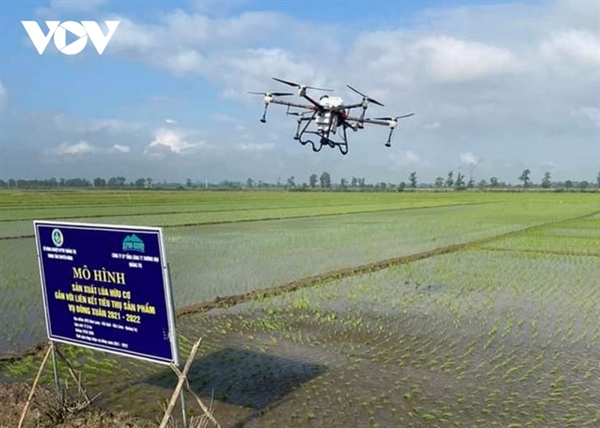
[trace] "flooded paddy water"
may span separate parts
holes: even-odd
[[[186,357],[197,338],[203,340],[189,377],[191,387],[207,403],[212,400],[215,418],[225,427],[436,427],[600,427],[600,250],[591,236],[600,229],[600,217],[558,223],[476,244],[445,254],[441,254],[376,271],[324,282],[284,294],[245,301],[235,305],[179,317],[177,322],[182,358]],[[111,410],[122,410],[151,419],[160,416],[160,404],[166,402],[178,378],[166,367],[68,346],[62,346],[93,395],[101,391],[96,404]],[[384,237],[393,231],[407,233],[407,242],[411,242],[410,228],[417,223],[404,223],[380,235],[378,246],[362,252],[360,228],[355,242],[346,236],[347,247],[336,244],[349,262],[328,267],[326,254],[333,256],[331,247],[295,267],[291,262],[285,265],[296,275],[302,275],[309,260],[322,270],[350,264],[357,264],[438,247],[422,238],[423,231],[434,231],[438,244],[453,241],[461,234],[470,241],[514,230],[489,211],[479,211],[491,226],[488,232],[469,233],[468,225],[459,221],[468,211],[459,211],[453,219],[457,227],[443,234],[449,223],[440,223],[438,229],[423,216],[427,229],[420,229],[422,245],[391,247],[398,236]],[[0,382],[32,379],[42,356],[38,353],[0,363]],[[241,258],[242,269],[231,278],[232,284],[248,272],[257,275],[245,291],[269,282]],[[195,414],[202,413],[190,397],[186,409]],[[301,257],[290,245],[287,261]],[[43,382],[51,385],[51,370],[45,370]],[[263,264],[274,273],[277,259]],[[246,231],[230,230],[237,240]],[[275,283],[292,278],[275,274]],[[363,222],[364,218],[351,217],[345,220]],[[388,223],[391,217],[374,217]],[[59,365],[66,378],[65,366]]]
[[[442,247],[491,237],[543,223],[586,212],[587,206],[574,209],[565,207],[516,219],[504,220],[505,212],[497,204],[482,204],[419,208],[404,210],[253,222],[165,228],[165,244],[170,267],[176,309],[221,297],[242,294],[329,271],[432,250]],[[44,340],[46,335],[34,238],[16,239],[0,239],[0,257],[1,263],[0,290],[4,291],[0,304],[0,353],[23,350]]]

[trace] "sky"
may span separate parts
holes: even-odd
[[[203,1],[56,0],[48,1],[0,0],[0,179],[125,177],[132,181],[142,177],[160,181],[247,181],[284,182],[292,175],[299,184],[315,173],[329,172],[334,182],[361,176],[372,182],[400,183],[416,170],[419,182],[433,182],[436,177],[459,172],[478,181],[494,176],[507,183],[517,183],[522,170],[530,168],[532,181],[539,183],[547,170],[554,180],[595,180],[600,168],[600,0],[548,1],[381,1],[377,0]],[[345,156],[328,147],[317,153],[293,140],[296,124],[282,106],[270,105],[265,125],[259,122],[263,108],[262,98],[247,91],[295,91],[275,81],[273,77],[332,89],[348,103],[362,100],[345,86],[350,84],[386,106],[369,105],[367,116],[395,116],[415,112],[412,117],[399,121],[390,149],[384,146],[389,128],[373,125],[349,134],[349,153]],[[36,21],[45,35],[49,31],[43,21],[97,21],[106,35],[105,21],[120,21],[101,56],[88,35],[84,49],[77,55],[62,54],[51,40],[41,56],[20,21]],[[78,37],[67,32],[67,43],[76,42]]]

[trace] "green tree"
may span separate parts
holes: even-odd
[[[443,187],[444,183],[444,181],[443,177],[440,177],[438,176],[435,181],[435,186],[436,188],[440,188]]]
[[[551,187],[551,173],[548,171],[544,173],[544,174],[541,185],[543,189],[544,188],[547,189]]]
[[[496,177],[494,176],[490,178],[490,187],[495,188],[497,188],[499,185],[499,179]]]
[[[248,178],[246,183],[248,188],[252,188],[254,185],[254,180],[252,178]]]
[[[465,176],[459,172],[455,182],[455,188],[457,189],[461,189],[463,188],[465,183],[464,180]]]
[[[523,182],[523,187],[525,188],[529,187],[530,177],[529,177],[531,172],[529,169],[525,169],[519,177],[518,179]]]
[[[125,177],[112,177],[108,180],[107,185],[109,187],[124,187],[126,182],[126,181]],[[59,186],[62,187],[66,186],[65,185],[65,181],[62,177],[59,182]]]
[[[411,172],[409,175],[410,188],[416,188],[417,186],[417,174],[416,172]]]
[[[453,171],[450,171],[447,176],[445,184],[446,184],[446,187],[451,188],[452,188],[454,184],[454,180],[453,175],[454,177]]]
[[[346,189],[348,187],[347,180],[345,178],[341,178],[340,182],[340,186],[342,189]]]
[[[317,174],[311,174],[309,178],[309,184],[310,188],[315,188],[318,180]]]
[[[320,183],[322,188],[330,188],[331,186],[331,178],[329,173],[325,171],[325,172],[322,173],[320,177]]]
[[[296,177],[292,176],[287,179],[287,186],[290,188],[295,188],[296,186],[295,182],[295,178]]]

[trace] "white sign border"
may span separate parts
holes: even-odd
[[[46,332],[49,340],[73,345],[99,351],[107,352],[118,355],[152,362],[165,365],[172,365],[179,366],[178,340],[176,330],[176,323],[174,305],[166,255],[162,227],[140,226],[68,222],[45,220],[33,220],[37,254],[46,322]],[[105,348],[100,345],[95,345],[85,342],[51,335],[50,328],[48,303],[46,297],[47,291],[44,273],[40,239],[38,226],[78,229],[114,231],[143,232],[154,232],[158,234],[159,242],[159,252],[161,259],[161,269],[162,273],[169,331],[169,340],[171,348],[172,360],[163,359],[133,352],[125,353],[112,348]]]

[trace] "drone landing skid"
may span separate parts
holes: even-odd
[[[303,145],[310,144],[314,152],[320,152],[323,147],[326,146],[332,148],[337,147],[342,155],[346,155],[348,152],[348,146],[347,142],[336,142],[327,138],[322,137],[318,143],[316,143],[309,139],[305,140],[298,138],[299,142]]]

